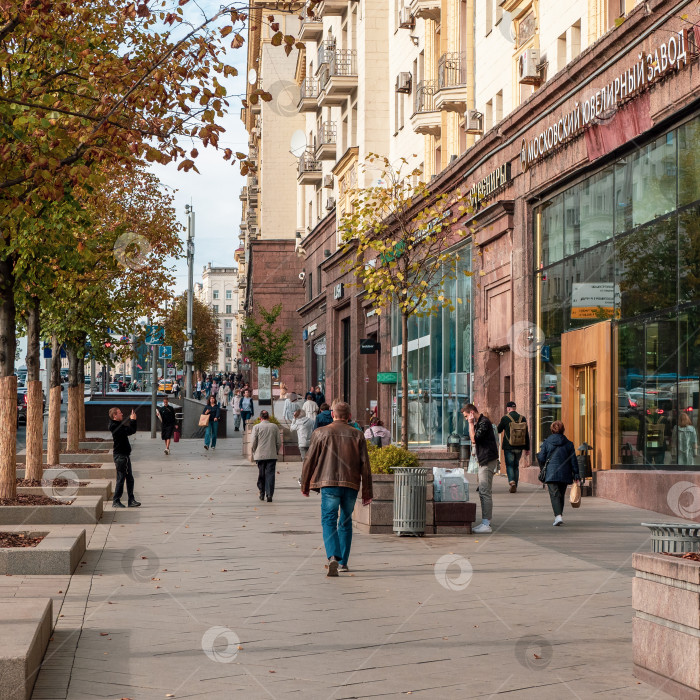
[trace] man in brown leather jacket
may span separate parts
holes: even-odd
[[[362,433],[349,425],[350,407],[347,403],[339,402],[332,407],[333,423],[314,430],[305,460],[301,480],[301,490],[304,496],[309,496],[310,489],[321,492],[322,527],[325,548],[328,559],[328,576],[338,576],[338,570],[347,571],[352,537],[352,516],[358,492],[362,487],[362,504],[368,506],[372,499],[372,481],[365,437]]]

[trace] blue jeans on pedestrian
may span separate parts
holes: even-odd
[[[211,445],[212,449],[216,446],[218,430],[218,422],[210,421],[206,428],[205,435],[205,442],[204,440],[205,447]]]
[[[523,450],[504,450],[504,454],[507,472],[508,482],[515,482],[517,487],[519,480],[519,464]]]
[[[252,415],[252,411],[241,410],[241,415],[243,426],[243,430],[245,430],[247,422],[251,419]]]
[[[357,497],[358,491],[348,487],[321,487],[321,503],[323,536],[327,559],[335,557],[341,565],[347,565],[352,541],[352,515]]]

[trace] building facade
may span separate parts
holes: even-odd
[[[220,339],[218,358],[209,369],[214,373],[220,372],[224,373],[237,372],[239,356],[237,351],[236,340],[238,333],[239,305],[239,270],[234,267],[216,267],[209,263],[203,269],[201,283],[196,283],[194,292],[197,299],[211,309],[218,317],[220,324]]]

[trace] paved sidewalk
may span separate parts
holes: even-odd
[[[333,580],[325,577],[320,531],[319,496],[303,499],[296,483],[300,465],[279,463],[274,503],[262,503],[257,499],[256,469],[240,457],[240,439],[219,440],[216,452],[204,452],[201,441],[181,441],[166,458],[160,441],[138,433],[133,458],[140,509],[113,511],[109,505],[101,522],[89,530],[89,550],[74,577],[5,577],[0,596],[53,594],[57,624],[33,698],[133,698],[360,698],[412,696],[423,698],[647,698],[663,696],[631,676],[631,554],[649,548],[646,531],[638,523],[659,516],[611,502],[585,499],[580,511],[565,511],[566,527],[553,529],[548,496],[540,489],[524,485],[517,494],[507,494],[505,479],[496,480],[494,522],[499,531],[489,536],[404,538],[355,534],[349,574]]]

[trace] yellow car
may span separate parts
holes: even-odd
[[[173,385],[172,380],[160,380],[158,386],[158,391],[168,394],[173,392]]]

